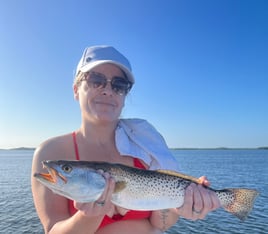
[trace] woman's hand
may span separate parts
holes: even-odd
[[[203,176],[199,178],[200,182],[200,184],[199,185],[192,183],[188,186],[185,192],[185,198],[183,206],[179,208],[178,209],[180,216],[191,220],[204,219],[208,213],[220,207],[220,203],[218,198],[216,194],[212,191],[205,188],[203,185],[207,186],[211,185],[210,184],[206,177],[204,176]]]
[[[100,198],[97,201],[88,203],[84,203],[74,202],[74,204],[75,208],[79,210],[86,216],[91,217],[108,215],[108,216],[112,217],[115,212],[115,207],[111,202],[112,193],[113,193],[115,186],[115,182],[113,178],[107,173],[105,173],[102,171],[100,171],[104,177],[106,181],[106,186],[104,191]]]

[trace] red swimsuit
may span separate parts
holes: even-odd
[[[112,223],[119,221],[135,219],[142,219],[149,218],[151,215],[151,211],[141,211],[129,210],[124,216],[117,214],[112,217],[110,217],[106,215],[105,216],[102,221],[99,227],[100,228]],[[75,132],[72,133],[75,150],[76,158],[78,160],[80,160],[77,142],[76,140],[76,136]],[[74,206],[73,204],[73,200],[68,200],[69,213],[72,215],[76,213],[77,211]],[[146,169],[142,163],[136,158],[133,159],[134,163],[134,167],[144,169]]]

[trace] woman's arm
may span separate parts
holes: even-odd
[[[173,209],[167,209],[155,211],[153,211],[151,216],[150,219],[151,224],[156,228],[162,231],[163,232],[167,230],[176,223],[179,217],[179,213],[177,209],[175,208],[171,208]]]
[[[111,207],[107,204],[103,207],[96,207],[92,202],[87,208],[92,210],[91,215],[86,214],[84,210],[78,211],[74,216],[70,216],[68,208],[68,200],[61,196],[55,194],[50,190],[40,183],[34,178],[32,176],[32,190],[34,202],[38,215],[44,228],[45,233],[51,233],[49,234],[58,233],[85,233],[85,229],[89,233],[95,233],[99,226],[104,216],[108,211]],[[39,147],[35,152],[33,160],[32,169],[32,173],[39,172],[45,172],[42,166],[42,161],[45,160],[55,159],[55,155],[64,155],[64,152],[59,147],[60,144],[54,140],[47,142]],[[114,186],[112,184],[109,183],[110,186]]]

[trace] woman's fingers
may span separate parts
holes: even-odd
[[[185,197],[183,206],[178,209],[181,216],[191,220],[204,219],[208,213],[220,207],[220,203],[218,198],[215,192],[205,187],[211,184],[210,183],[205,176],[203,176],[199,178],[200,182],[200,184],[191,183],[186,189],[185,193]]]
[[[203,209],[204,204],[203,203],[203,199],[200,189],[199,184],[198,186],[194,186],[193,193],[193,212],[196,214],[201,213]]]
[[[110,199],[114,189],[114,184],[115,186],[114,180],[110,177],[109,173],[103,173],[103,175],[106,181],[106,184],[105,189],[101,196],[99,198],[95,203],[100,206],[104,206],[106,202],[106,200],[110,200],[108,201],[112,200]]]
[[[107,173],[100,172],[104,174],[103,175],[106,181],[106,185],[104,191],[101,195],[97,201],[88,203],[81,203],[75,202],[74,204],[77,209],[81,211],[87,216],[96,216],[108,214],[106,215],[111,216],[114,214],[115,206],[111,203],[111,199],[113,191],[114,191],[115,183],[114,179]]]

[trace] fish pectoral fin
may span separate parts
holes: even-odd
[[[183,179],[189,180],[198,184],[202,184],[201,180],[199,180],[199,179],[192,176],[180,173],[175,171],[169,170],[157,170],[157,172],[163,173],[165,174],[174,176],[179,177]]]
[[[127,185],[125,181],[117,181],[115,184],[115,188],[114,193],[117,193],[121,191],[126,188]]]

